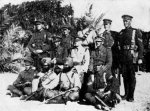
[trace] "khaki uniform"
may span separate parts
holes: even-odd
[[[30,95],[31,93],[31,84],[34,77],[34,74],[37,72],[35,70],[31,69],[27,70],[25,70],[20,73],[17,78],[13,83],[13,85],[9,85],[7,89],[11,91],[12,93],[18,95],[16,96],[21,96],[25,94],[26,95]],[[27,83],[29,84],[26,84]]]
[[[111,34],[111,32],[104,31],[103,33],[103,37],[105,37],[104,44],[106,47],[110,47],[111,48],[113,46],[114,42],[114,40]]]
[[[39,87],[38,87],[40,83],[40,86],[44,88],[45,89],[54,89],[56,86],[57,88],[57,86],[59,83],[59,76],[55,73],[53,71],[49,70],[48,72],[44,73],[40,73],[36,74],[40,77],[38,78],[33,79],[32,84],[32,92],[33,92],[37,91]]]

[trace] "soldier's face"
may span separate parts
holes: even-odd
[[[63,34],[65,35],[69,35],[70,31],[69,29],[65,28],[63,30]]]
[[[111,24],[107,23],[109,24],[104,24],[104,27],[106,31],[110,31],[111,27]]]
[[[28,70],[31,66],[31,64],[27,62],[24,64],[26,70]]]
[[[43,28],[43,24],[37,24],[37,29],[40,30]]]
[[[131,26],[131,20],[123,20],[123,21],[125,28],[127,28]]]
[[[57,48],[60,44],[60,42],[57,42],[55,44]]]
[[[96,41],[95,44],[96,47],[98,47],[102,45],[104,43],[101,41]]]

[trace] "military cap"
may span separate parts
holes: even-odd
[[[33,59],[30,57],[24,57],[23,59],[25,63],[31,63],[32,64],[33,63]]]
[[[67,29],[72,30],[73,28],[71,25],[67,24],[64,25],[63,26],[62,24],[61,29]]]
[[[43,19],[39,19],[35,21],[35,23],[36,25],[41,24],[45,24],[46,23]]]
[[[58,42],[60,42],[62,38],[58,36],[54,36],[53,39],[55,43]]]
[[[122,18],[124,20],[132,20],[133,17],[130,15],[123,15]]]
[[[106,24],[111,24],[112,20],[108,19],[103,19],[104,26]]]

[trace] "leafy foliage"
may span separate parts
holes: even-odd
[[[24,38],[28,38],[30,34],[34,29],[34,25],[35,21],[39,19],[43,19],[46,22],[47,30],[53,34],[59,35],[60,31],[60,27],[64,24],[69,24],[74,23],[70,20],[72,20],[73,10],[71,5],[67,5],[63,7],[61,6],[62,0],[38,0],[29,2],[24,2],[21,4],[17,5],[7,4],[3,6],[0,10],[0,43],[1,41],[0,50],[0,59],[1,63],[0,70],[18,71],[21,69],[17,69],[21,66],[16,62],[15,64],[10,61],[12,61],[18,58],[24,57],[25,56],[30,55],[30,53],[28,49],[24,47],[22,42],[21,42]]]
[[[7,23],[9,27],[12,23],[20,24],[19,25],[24,28],[22,29],[29,30],[33,30],[34,26],[33,27],[35,20],[40,19],[44,19],[49,27],[48,30],[53,33],[55,33],[59,32],[60,27],[63,23],[64,24],[68,23],[70,18],[73,14],[74,13],[71,5],[67,5],[63,7],[61,5],[62,1],[58,0],[42,0],[40,1],[23,2],[22,4],[18,5],[14,5],[8,4],[1,8],[0,12],[1,14],[1,26],[3,26],[7,27]]]

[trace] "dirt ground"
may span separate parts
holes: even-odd
[[[18,74],[2,73],[4,74],[0,74],[0,111],[84,111],[97,111],[93,106],[83,105],[79,105],[78,103],[74,102],[68,102],[67,105],[61,104],[45,104],[41,102],[35,101],[28,101],[26,102],[22,100],[19,100],[19,98],[11,98],[10,96],[6,96],[6,89],[9,84],[13,84],[11,83],[16,79],[17,75]],[[138,72],[136,75],[137,81],[135,93],[135,101],[131,103],[126,101],[122,101],[120,104],[116,105],[116,107],[111,110],[114,111],[150,111],[150,73]],[[121,88],[121,94],[125,93],[124,92],[123,88],[123,84],[122,83],[120,90]]]

